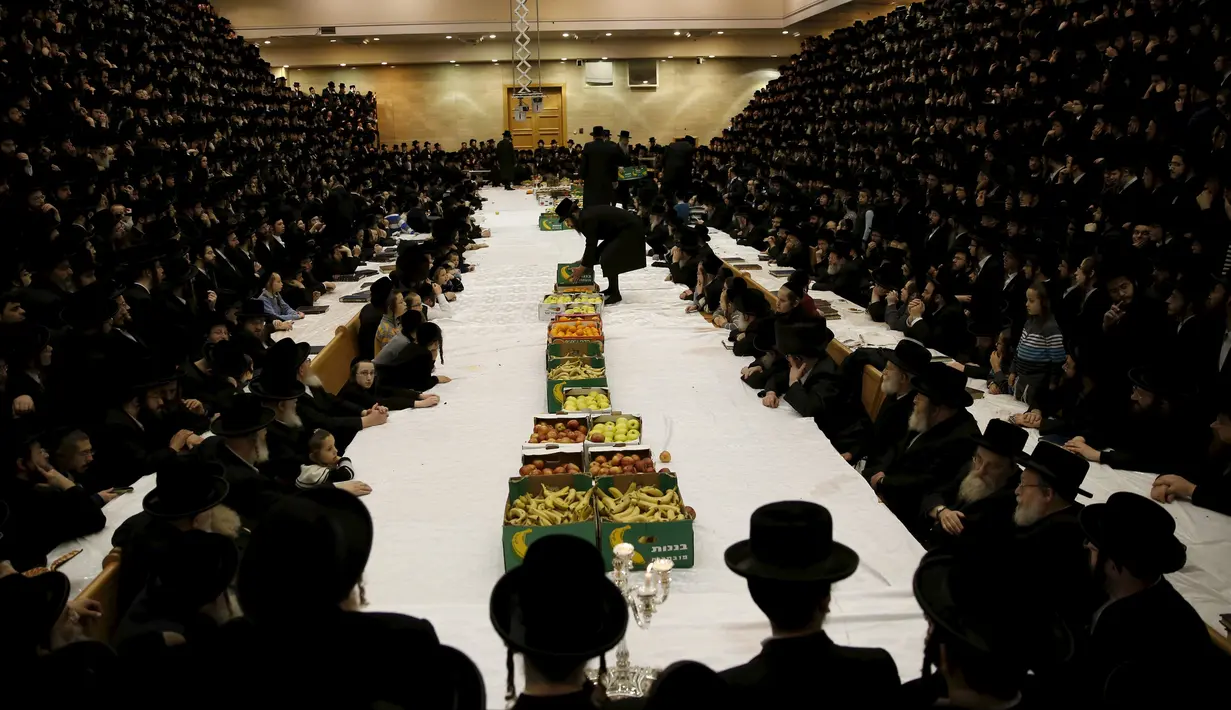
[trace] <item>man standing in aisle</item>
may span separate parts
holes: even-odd
[[[672,198],[677,194],[687,190],[692,181],[692,172],[693,156],[695,152],[695,139],[691,135],[675,141],[663,149],[662,178],[662,191],[668,198]]]
[[[618,147],[605,139],[606,132],[602,126],[595,126],[590,135],[595,139],[586,145],[581,155],[580,175],[583,181],[583,201],[586,208],[613,204],[615,200],[615,192],[618,179],[617,169],[622,163],[623,153]]]
[[[499,169],[499,179],[505,190],[513,190],[512,184],[514,177],[516,158],[516,152],[512,140],[512,133],[506,129],[503,133],[502,139],[496,147],[496,151]]]
[[[625,167],[634,165],[635,161],[630,144],[631,133],[626,129],[620,131],[616,145],[621,154],[620,165]],[[632,187],[635,182],[631,181],[619,181],[616,190],[619,204],[626,210],[631,209],[632,201]]]
[[[556,214],[564,221],[565,225],[578,231],[585,237],[586,246],[579,266],[573,268],[572,279],[577,283],[585,273],[597,264],[601,265],[609,284],[603,293],[606,305],[614,305],[622,300],[618,284],[618,278],[620,274],[645,268],[645,229],[639,217],[634,213],[606,204],[592,205],[587,201],[584,210],[579,208],[573,200],[566,198],[556,207]]]

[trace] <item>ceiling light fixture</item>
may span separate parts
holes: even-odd
[[[283,67],[284,69],[289,68],[289,65],[283,65]]]
[[[786,30],[783,30],[782,33],[784,35],[788,34],[790,32]]]
[[[719,35],[723,35],[724,33],[724,31],[717,31],[716,34]]]
[[[601,57],[602,62],[603,61],[605,61],[609,58],[605,57]]]
[[[386,65],[389,63],[385,62],[381,62],[381,65]]]
[[[335,43],[338,41],[335,39],[331,39],[330,41],[331,43]]]
[[[451,39],[453,38],[452,35],[447,35],[446,34],[445,39]]]
[[[265,40],[264,43],[266,45],[272,44],[270,40]]]
[[[498,36],[495,34],[491,34],[490,33],[489,38],[495,39]]]
[[[340,65],[341,67],[345,67],[348,65],[345,63],[341,63]]]
[[[669,55],[668,54],[667,59],[673,59],[673,55]]]
[[[605,36],[609,36],[608,37],[612,36],[612,34],[611,32],[607,32],[606,34],[605,32]]]
[[[454,64],[456,63],[456,60],[449,60],[449,63]]]
[[[380,39],[379,37],[375,37],[374,39],[373,37],[373,41],[380,41]]]
[[[672,34],[674,34],[674,36],[678,36],[682,34],[681,33],[680,31],[676,31]]]
[[[715,58],[715,55],[708,55],[708,58]]]
[[[563,38],[564,37],[568,37],[569,35],[568,31],[567,32],[562,33]]]
[[[793,33],[794,38],[795,37],[799,37],[800,35],[799,31],[798,32]]]
[[[566,57],[562,57],[561,61],[567,61],[568,58]]]
[[[648,80],[642,80],[641,84],[648,84]]]

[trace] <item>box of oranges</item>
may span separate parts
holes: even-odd
[[[570,317],[562,317],[553,320],[549,326],[548,335],[549,343],[584,341],[603,342],[602,322],[598,319],[585,319]]]

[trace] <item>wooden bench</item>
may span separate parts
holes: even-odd
[[[323,386],[329,393],[336,394],[349,379],[352,360],[358,356],[358,341],[359,319],[357,314],[344,326],[337,327],[333,338],[312,361],[310,366],[313,373],[320,378]]]
[[[104,559],[102,570],[77,597],[78,600],[95,600],[102,606],[102,617],[85,625],[86,635],[92,640],[109,643],[120,623],[118,605],[120,548],[114,548]]]

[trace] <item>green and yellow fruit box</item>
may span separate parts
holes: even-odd
[[[570,380],[560,380],[548,379],[546,388],[547,396],[547,411],[553,414],[560,413],[566,400],[564,392],[566,388],[600,388],[609,391],[607,377]],[[575,413],[562,413],[568,416],[584,416],[589,413],[577,412]],[[601,362],[601,358],[596,359]]]
[[[594,268],[587,268],[576,283],[572,279],[575,270],[581,267],[580,263],[561,263],[557,265],[556,274],[556,286],[590,285],[594,285]]]
[[[639,415],[617,411],[607,414],[592,417],[592,423],[590,429],[591,436],[587,437],[586,444],[592,448],[608,446],[617,447],[633,446],[639,444],[641,440],[641,427],[643,422]],[[598,441],[594,440],[593,434],[602,434],[602,440]],[[623,428],[619,425],[621,421],[625,419]],[[618,437],[626,437],[622,440]],[[608,429],[612,430],[609,435]]]
[[[610,390],[606,387],[581,387],[568,383],[562,388],[563,404],[558,413],[574,413],[592,415],[599,415],[611,413],[610,398]],[[577,409],[571,410],[567,408],[570,398],[577,398],[587,396],[593,394],[602,394],[606,399],[607,406],[593,409]]]
[[[678,569],[693,567],[695,556],[693,524],[696,513],[685,506],[680,495],[676,477],[669,473],[649,473],[643,474],[605,476],[594,479],[599,502],[595,509],[599,515],[599,545],[606,567],[610,567],[614,556],[613,548],[621,542],[631,543],[635,550],[633,559],[635,568],[644,568],[646,564],[656,558],[670,559]],[[676,502],[682,517],[672,521],[643,522],[647,518],[657,515],[657,507],[663,504],[659,499],[672,501],[666,506],[673,510]],[[638,510],[636,514],[629,515],[630,506],[636,506]],[[625,498],[631,484],[634,488],[634,494]],[[614,514],[610,505],[621,512]],[[619,520],[623,517],[634,518],[629,520]]]
[[[586,540],[593,544],[596,542],[596,522],[593,504],[593,478],[580,474],[555,474],[513,478],[509,480],[502,532],[503,559],[506,572],[522,564],[527,548],[537,539],[550,535],[569,535]],[[549,520],[557,516],[563,521],[543,525],[544,516],[531,517],[531,513],[539,506],[528,505],[526,495],[537,499],[547,492],[565,490],[564,496],[551,496],[561,499],[561,503],[552,503]],[[570,502],[567,492],[569,488],[576,491]],[[523,525],[517,521],[529,521]]]
[[[540,214],[538,222],[540,231],[564,231],[569,229],[563,222],[558,215],[553,212],[545,212]]]
[[[603,356],[602,342],[581,340],[574,341],[551,342],[547,346],[546,354],[548,362],[553,358],[581,356]]]
[[[572,445],[582,445],[590,427],[589,415],[578,413],[564,413],[560,414],[550,413],[537,415],[533,419],[531,429],[526,445],[547,445],[554,444],[567,446]]]
[[[623,166],[618,168],[617,173],[617,177],[620,181],[641,179],[647,176],[648,170],[646,166],[642,165],[636,165],[634,166]]]
[[[603,300],[600,295],[584,293],[559,293],[545,295],[539,306],[539,319],[546,321],[561,315],[590,315],[601,316],[603,309]]]

